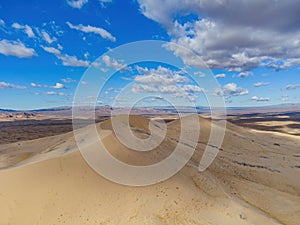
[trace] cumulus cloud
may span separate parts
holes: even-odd
[[[0,82],[0,89],[25,89],[26,87],[24,86],[16,85],[5,82]]]
[[[253,101],[261,102],[270,101],[270,98],[266,98],[254,96],[250,99]]]
[[[63,89],[67,88],[62,84],[60,83],[56,83],[56,84],[52,86],[37,84],[32,82],[30,85],[32,86],[30,87],[41,88],[48,88],[59,89]]]
[[[165,86],[161,85],[141,84],[134,84],[132,88],[132,92],[135,93],[157,93],[170,94],[174,94],[181,97],[188,96],[188,93],[195,93],[203,92],[207,91],[203,88],[193,85],[182,85],[184,86],[173,85]]]
[[[183,85],[182,88],[185,92],[190,93],[195,93],[206,92],[206,91],[205,89],[195,85]]]
[[[5,24],[4,20],[0,19],[0,26],[4,26]]]
[[[61,60],[64,66],[82,67],[87,67],[91,64],[90,63],[89,61],[77,59],[77,57],[75,56],[71,56],[66,54],[62,54],[60,50],[52,47],[48,47],[40,46],[47,52],[53,54],[59,59]]]
[[[110,33],[106,30],[102,28],[91,26],[89,25],[85,26],[81,24],[77,25],[73,25],[72,23],[68,22],[65,23],[69,26],[69,28],[81,31],[85,33],[93,33],[101,36],[102,38],[107,39],[114,42],[116,41],[116,38]]]
[[[271,62],[273,61],[265,63],[264,65],[267,67],[275,69],[275,71],[279,71],[287,68],[292,67],[299,65],[300,65],[300,58],[289,58],[291,59],[286,59],[281,61]]]
[[[269,82],[258,82],[252,85],[255,87],[259,87],[266,86],[270,84]]]
[[[21,25],[18,23],[13,23],[12,26],[13,28],[22,30],[26,33],[29,38],[34,38],[35,36],[35,35],[32,29],[29,25]]]
[[[76,56],[64,55],[60,55],[56,57],[61,60],[62,60],[64,66],[82,67],[87,67],[91,64],[87,61],[78,59],[77,58]]]
[[[104,55],[102,58],[103,61],[107,67],[112,67],[116,69],[117,70],[122,70],[120,71],[129,70],[131,69],[125,64],[124,64],[120,61],[114,59],[107,55]]]
[[[36,55],[37,55],[34,49],[26,47],[22,42],[18,41],[13,41],[2,39],[4,40],[0,40],[0,54],[2,54],[8,56],[15,56],[21,58],[30,58]]]
[[[285,89],[288,90],[294,90],[300,88],[300,84],[290,84],[286,86]]]
[[[52,88],[57,89],[63,89],[66,87],[61,83],[57,83],[53,86],[49,86]]]
[[[183,71],[174,71],[168,68],[163,67],[159,65],[156,69],[152,68],[150,69],[146,67],[145,68],[137,66],[136,69],[140,75],[135,76],[134,79],[137,83],[133,84],[131,91],[134,93],[153,93],[166,94],[170,94],[174,97],[187,98],[191,100],[195,100],[197,98],[196,93],[201,93],[206,91],[205,89],[195,85],[190,84],[186,84],[189,80],[184,76],[180,75]]]
[[[74,8],[81,9],[83,6],[84,5],[89,2],[87,1],[89,0],[67,0],[67,4],[72,7]]]
[[[226,76],[226,74],[219,74],[215,75],[215,78],[225,78]]]
[[[56,41],[57,39],[54,37],[51,38],[49,34],[45,31],[42,31],[41,33],[44,40],[49,44],[50,44]]]
[[[216,1],[194,0],[180,1],[182,0],[138,0],[142,13],[147,17],[163,25],[167,30],[171,38],[172,43],[180,44],[192,50],[199,55],[204,62],[212,69],[226,68],[230,71],[248,71],[257,67],[263,65],[280,69],[298,65],[300,64],[300,40],[299,42],[300,31],[299,2],[290,0],[285,1],[263,0],[255,0],[251,1],[243,0],[220,0]],[[175,45],[170,45],[170,49],[177,55],[182,57],[186,63],[200,67],[203,65],[193,56],[191,52],[183,51]],[[194,19],[187,20],[185,16],[190,16]]]
[[[215,95],[219,96],[230,97],[245,95],[246,95],[250,92],[248,90],[244,88],[238,87],[236,83],[229,83],[225,85],[222,88],[218,89],[215,90]]]
[[[137,67],[138,72],[143,74],[135,77],[135,81],[143,83],[154,84],[167,85],[179,83],[186,82],[189,80],[184,76],[178,75],[179,71],[175,72],[167,68],[160,66],[156,69],[152,69]]]

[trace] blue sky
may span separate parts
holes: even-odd
[[[129,65],[130,69],[116,73],[99,96],[98,105],[112,104],[114,98],[124,86],[131,82],[137,83],[125,95],[134,96],[143,92],[160,97],[144,101],[144,105],[164,104],[161,98],[168,95],[178,99],[179,104],[184,103],[186,98],[192,99],[198,105],[205,105],[202,94],[209,91],[216,97],[225,98],[227,106],[259,106],[300,102],[300,25],[299,16],[295,1],[276,2],[271,0],[257,1],[202,1],[190,0],[183,3],[178,0],[155,1],[145,0],[64,0],[42,1],[0,0],[0,108],[21,109],[32,109],[71,105],[73,100],[75,90],[87,68],[99,57],[110,49],[130,42],[146,40],[161,40],[181,45],[194,51],[211,69],[221,87],[207,91],[205,77],[199,87],[184,78],[183,68],[176,68],[158,63],[144,63]],[[188,66],[201,69],[201,65],[189,54],[171,46],[170,50]],[[104,66],[118,68],[122,63],[122,59],[102,58]],[[257,11],[258,16],[253,17],[252,9]],[[279,21],[271,19],[276,17]]]

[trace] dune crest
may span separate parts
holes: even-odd
[[[297,224],[299,220],[300,204],[300,185],[298,179],[300,171],[297,165],[300,155],[298,142],[291,138],[256,132],[228,123],[225,138],[219,154],[210,167],[205,172],[199,172],[197,168],[208,140],[211,123],[209,119],[199,117],[201,131],[196,151],[187,165],[177,174],[166,181],[155,185],[144,187],[128,187],[111,182],[100,176],[88,166],[77,149],[75,140],[72,132],[61,135],[6,145],[1,145],[0,196],[0,224],[153,224]],[[158,148],[148,152],[141,152],[133,151],[122,145],[115,136],[109,120],[96,125],[99,132],[108,132],[103,142],[112,155],[125,163],[137,165],[148,165],[161,160],[171,154],[178,140],[180,127],[180,120],[175,120],[168,123],[167,136]],[[149,120],[139,116],[132,116],[130,124],[135,135],[149,135]]]

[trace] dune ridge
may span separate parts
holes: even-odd
[[[199,117],[201,131],[196,151],[187,165],[177,174],[171,178],[161,183],[145,187],[128,187],[113,183],[100,176],[88,166],[77,149],[75,140],[72,132],[56,136],[4,145],[0,145],[1,156],[0,161],[0,224],[160,224],[297,224],[300,219],[300,182],[296,179],[300,176],[299,163],[300,151],[298,139],[287,136],[278,136],[266,133],[259,133],[228,123],[224,142],[217,157],[209,168],[203,172],[199,172],[197,168],[208,140],[211,121],[206,118]],[[176,145],[179,137],[180,121],[176,120],[168,123],[167,135],[161,146],[149,152],[138,152],[128,149],[119,142],[111,129],[110,120],[96,124],[99,134],[106,132],[106,136],[103,140],[104,144],[115,157],[127,163],[138,165],[147,165],[162,160],[170,154]],[[149,135],[148,124],[150,120],[139,116],[131,116],[130,124],[135,135]]]

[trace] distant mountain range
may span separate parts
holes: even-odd
[[[300,103],[290,103],[288,104],[283,104],[267,106],[245,107],[227,107],[227,114],[234,114],[257,113],[269,113],[292,112],[300,112]],[[18,113],[27,112],[41,114],[50,114],[62,116],[68,116],[72,115],[72,107],[68,106],[63,106],[61,107],[47,108],[43,109],[27,110],[0,109],[0,113]],[[134,114],[160,114],[158,113],[167,114],[177,114],[177,110],[173,107],[167,106],[157,106],[153,107],[146,107],[134,108],[131,112]],[[110,106],[96,106],[96,115],[109,114],[111,113],[111,110],[118,110],[122,113],[122,108],[114,108],[114,109]],[[190,113],[195,112],[195,108],[192,107],[181,106],[176,109],[181,113]],[[203,113],[205,114],[210,112],[210,107],[198,106],[196,109],[199,114]],[[81,110],[83,110],[86,108],[82,105]]]

